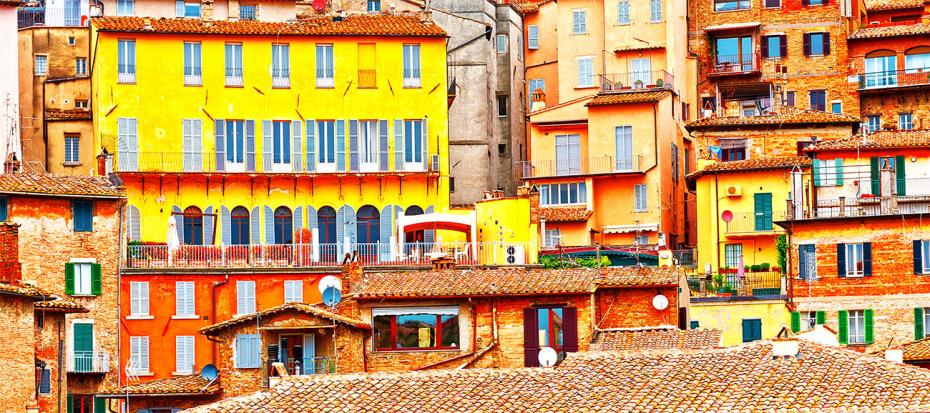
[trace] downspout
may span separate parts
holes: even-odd
[[[714,216],[713,214],[716,229],[715,234],[715,253],[717,269],[719,272],[720,266],[720,252],[719,248],[721,243],[720,234],[720,228],[718,216],[719,216],[719,200],[718,175],[714,173]]]
[[[58,413],[61,413],[62,409],[62,385],[63,381],[62,370],[64,366],[64,359],[63,355],[64,349],[64,343],[62,339],[62,332],[63,328],[64,320],[60,320],[57,322],[58,328],[58,370],[57,374],[58,390],[57,388],[58,396],[58,403],[57,409]]]
[[[212,284],[211,295],[211,322],[216,323],[216,294],[217,288],[228,283],[229,281],[229,276],[230,275],[226,274],[224,280],[219,282],[215,282]],[[211,341],[211,354],[212,364],[216,365],[217,355],[217,341],[212,339],[207,335],[208,340]]]
[[[117,368],[119,368],[121,361],[121,351],[122,347],[121,342],[122,330],[120,309],[123,308],[121,304],[122,295],[121,292],[122,283],[121,279],[123,260],[122,260],[124,251],[123,246],[123,224],[124,210],[128,202],[124,200],[119,206],[118,242],[117,273],[117,315],[116,319],[117,325],[117,345],[116,354]],[[117,374],[118,378],[118,384],[122,386],[122,378],[120,374]]]
[[[468,302],[472,309],[473,328],[472,331],[472,346],[471,348],[473,353],[477,351],[477,305],[470,296]]]

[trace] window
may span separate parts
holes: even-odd
[[[739,261],[742,254],[742,244],[725,244],[725,266],[728,268],[739,268]]]
[[[420,48],[420,45],[411,45],[407,44],[403,46],[403,62],[404,60],[403,73],[404,76],[403,81],[404,87],[417,88],[421,86]],[[498,38],[498,49],[500,42]]]
[[[631,60],[632,77],[633,87],[638,89],[652,84],[651,58],[637,58]]]
[[[184,211],[182,224],[183,226],[184,244],[189,245],[203,245],[203,215],[200,209],[195,206],[189,206]]]
[[[561,245],[561,232],[559,228],[554,229],[550,229],[546,228],[544,235],[544,247],[556,247]]]
[[[498,117],[508,117],[508,112],[509,100],[508,95],[497,95]]]
[[[317,148],[318,152],[318,166],[321,171],[333,171],[336,167],[336,151],[335,128],[335,121],[316,121],[317,128],[318,144]]]
[[[618,25],[630,25],[630,4],[629,0],[620,0],[618,3]]]
[[[692,329],[696,329],[700,328],[700,322],[697,320],[691,320],[689,324],[691,330]]]
[[[293,216],[291,210],[283,205],[274,210],[274,226],[275,244],[289,244],[293,243]]]
[[[368,12],[377,12],[381,11],[381,1],[379,0],[368,0],[367,3],[367,8]]]
[[[130,294],[131,308],[130,316],[148,316],[150,311],[149,304],[149,282],[130,282],[131,288]]]
[[[259,334],[240,334],[236,336],[235,347],[235,368],[261,368],[261,339]]]
[[[878,52],[881,53],[888,53],[888,55],[877,56],[873,55],[865,57],[865,63],[864,86],[867,88],[893,86],[897,84],[897,69],[896,56],[891,52]]]
[[[379,170],[379,122],[375,120],[359,121],[360,136],[359,153],[362,172],[371,172]]]
[[[649,236],[647,235],[638,235],[634,236],[634,244],[642,246],[643,245],[649,245]]]
[[[898,126],[899,130],[909,130],[913,129],[912,117],[912,113],[899,113],[899,119]]]
[[[826,90],[809,90],[810,107],[811,111],[812,110],[824,112],[826,108]]]
[[[89,100],[85,99],[74,99],[75,109],[81,109],[85,110],[89,109]]]
[[[229,169],[244,169],[244,155],[245,150],[244,146],[245,140],[245,122],[241,120],[226,120],[225,123],[225,162],[233,165],[225,165]]]
[[[459,311],[457,307],[411,307],[409,308],[377,308],[372,310],[374,329],[375,350],[422,350],[455,349],[459,347]]]
[[[841,185],[842,175],[842,158],[837,159],[815,159],[813,163],[817,165],[813,168],[816,174],[814,178],[814,186],[832,186]]]
[[[40,378],[38,388],[40,394],[51,394],[51,369],[46,367],[41,369],[40,374]]]
[[[813,280],[817,278],[816,253],[816,247],[812,244],[805,244],[803,245],[799,245],[799,278],[806,280]]]
[[[926,328],[930,325],[930,308],[915,308],[915,340],[919,340],[924,338],[930,335],[930,329]]]
[[[881,115],[870,115],[866,117],[867,128],[870,132],[874,132],[882,130],[881,121]]]
[[[132,336],[130,339],[130,371],[132,371],[136,374],[148,373],[150,371],[149,356],[149,336]]]
[[[538,89],[541,93],[545,93],[545,79],[528,79],[528,98],[529,96],[528,105],[532,106],[533,96]]]
[[[743,36],[739,37],[730,37],[718,38],[714,40],[715,66],[712,70],[719,73],[725,73],[751,71],[756,68],[754,42],[752,36]]]
[[[523,309],[524,317],[524,353],[525,367],[539,367],[538,356],[540,349],[547,347],[554,349],[559,354],[559,359],[564,359],[566,352],[578,352],[577,328],[577,308],[573,307],[531,307]]]
[[[866,329],[865,310],[852,310],[848,312],[848,339],[847,343],[852,344],[866,344]]]
[[[564,312],[563,308],[554,307],[552,308],[536,308],[538,324],[537,332],[538,334],[540,347],[551,347],[558,353],[563,353],[564,339]]]
[[[202,81],[201,44],[200,42],[184,42],[184,84],[190,86],[197,86],[201,85]]]
[[[336,213],[335,209],[329,206],[326,206],[319,209],[317,213],[318,227],[320,243],[327,244],[332,244],[337,242],[336,237]],[[407,215],[411,215],[408,208]]]
[[[272,44],[272,87],[290,87],[289,76],[289,44]]]
[[[427,142],[424,142],[424,125],[422,120],[403,120],[404,129],[403,131],[404,145],[404,153],[405,169],[410,170],[422,170],[424,159],[424,146]]]
[[[803,3],[805,5],[824,5],[827,0],[803,0],[802,4]]]
[[[316,88],[334,88],[334,65],[333,44],[316,44]]]
[[[196,284],[192,281],[185,281],[183,282],[176,282],[175,284],[176,289],[175,294],[176,306],[175,315],[185,317],[189,317],[196,316],[195,307],[195,293],[194,288]]]
[[[787,91],[786,94],[786,101],[785,105],[790,107],[794,107],[795,105],[795,96],[796,92],[794,91]]]
[[[192,1],[176,0],[176,17],[199,18],[201,15],[201,5],[200,1]]]
[[[358,43],[358,88],[377,88],[376,50],[376,43]]]
[[[239,87],[243,86],[243,68],[242,43],[225,43],[225,85],[228,87]]]
[[[135,40],[118,40],[118,83],[135,83],[135,75],[136,71],[135,64]]]
[[[576,134],[570,135],[556,135],[555,140],[555,175],[573,175],[581,173],[581,150],[580,135]]]
[[[134,16],[134,0],[117,0],[116,5],[116,16]]]
[[[919,47],[905,53],[905,73],[910,74],[921,72],[926,72],[930,71],[930,47]]]
[[[4,197],[0,197],[0,222],[5,221],[8,219],[8,198]]]
[[[781,0],[764,0],[764,4],[766,8],[780,8],[781,6]]]
[[[662,21],[662,0],[650,0],[650,20],[654,23]]]
[[[838,244],[838,249],[845,252],[845,257],[841,252],[837,258],[841,265],[845,260],[845,272],[840,274],[840,276],[851,277],[861,277],[865,275],[870,275],[870,271],[871,263],[871,249],[869,243],[850,243],[846,244]]]
[[[586,57],[580,57],[577,59],[578,67],[578,87],[581,88],[594,86],[593,61],[593,57],[588,56]]]
[[[507,53],[508,40],[508,36],[505,34],[498,34],[496,37],[497,42],[496,43],[496,49],[498,54],[503,54]]]
[[[240,20],[249,20],[254,21],[257,17],[256,11],[257,5],[246,5],[240,4],[239,9],[239,15]]]
[[[46,76],[48,71],[47,55],[35,55],[35,76]]]
[[[68,44],[73,46],[74,45],[76,44],[76,38],[73,36],[69,36],[68,39]]]
[[[629,171],[634,169],[632,134],[632,126],[617,126],[615,129],[615,152],[616,160],[615,169],[618,171]]]
[[[572,11],[573,23],[573,34],[586,34],[586,9],[575,9]]]
[[[182,374],[191,374],[194,372],[195,360],[195,354],[194,350],[195,344],[195,336],[176,336],[176,348],[175,352],[176,356],[176,360],[175,373]]]
[[[72,200],[73,224],[73,228],[74,232],[93,232],[93,205],[92,201],[86,200]]]
[[[303,302],[303,285],[302,281],[298,280],[285,280],[284,283],[284,302],[287,303],[295,302],[299,303]]]
[[[77,76],[83,76],[87,75],[87,59],[84,57],[77,57],[75,60],[75,72]]]
[[[575,183],[563,183],[543,184],[539,186],[540,194],[540,203],[543,205],[560,205],[583,204],[587,203],[586,192],[586,187],[584,182],[577,182]]]
[[[830,54],[830,34],[826,32],[821,32],[819,33],[808,33],[804,34],[804,51],[806,56],[825,56]]]
[[[824,314],[823,312],[813,311],[805,311],[799,313],[801,319],[800,326],[800,330],[807,330],[815,328],[815,326],[819,324],[823,324],[823,321],[818,320],[823,320]]]
[[[237,206],[230,212],[230,228],[231,234],[230,241],[232,245],[250,245],[250,235],[249,212],[245,207]]]
[[[751,8],[751,0],[714,0],[714,11],[718,12],[722,11],[743,10]]]
[[[680,164],[679,151],[678,147],[675,143],[671,143],[672,176],[673,181],[678,182],[680,178],[679,174],[680,168]]]
[[[370,205],[365,205],[358,210],[356,222],[357,236],[357,241],[362,244],[374,244],[380,242],[380,214],[377,208]],[[370,252],[373,248],[369,247]]]
[[[749,342],[761,340],[762,336],[761,327],[762,327],[762,323],[761,319],[742,319],[742,342]]]
[[[70,295],[79,296],[100,295],[101,275],[100,265],[86,260],[78,261],[76,260],[65,264],[66,294]]]
[[[762,56],[765,58],[783,58],[786,54],[786,35],[774,35],[772,36],[764,36],[762,40]]]
[[[65,150],[65,154],[64,163],[67,165],[74,165],[79,164],[80,159],[79,156],[79,145],[80,139],[78,135],[71,135],[69,134],[64,137]]]
[[[746,159],[746,143],[745,139],[728,139],[720,141],[721,153],[721,160],[725,162],[742,160]]]
[[[913,249],[915,274],[930,274],[930,240],[915,240]],[[930,327],[930,324],[926,325]]]
[[[647,211],[648,207],[647,184],[634,184],[634,212],[643,212]]]
[[[236,285],[237,289],[237,315],[251,314],[255,312],[255,281],[237,281]]]
[[[290,121],[271,121],[272,131],[272,140],[273,164],[278,165],[290,165],[291,161],[291,133],[292,129]],[[289,167],[284,170],[289,170]]]
[[[838,114],[842,114],[843,110],[842,109],[842,101],[837,100],[833,100],[832,102],[831,100],[831,113]]]
[[[531,50],[535,50],[539,48],[539,29],[538,25],[529,25],[527,31],[527,47]]]

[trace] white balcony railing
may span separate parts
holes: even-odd
[[[110,368],[110,358],[108,353],[104,351],[74,351],[68,359],[67,370],[68,373],[108,373]]]

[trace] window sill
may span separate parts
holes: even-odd
[[[89,294],[70,294],[70,297],[75,298],[91,298],[96,297],[96,295],[87,293]]]
[[[584,33],[574,33],[573,31],[572,36],[586,36],[590,34],[586,32]]]
[[[145,371],[147,372],[138,372],[132,373],[132,375],[140,377],[151,377],[155,375],[153,372]]]
[[[240,89],[244,88],[244,85],[225,85],[225,88],[233,88]]]
[[[464,350],[460,348],[439,348],[437,349],[429,348],[427,349],[396,349],[382,350],[378,349],[374,350],[375,354],[387,354],[410,353],[435,352],[459,352]]]
[[[184,87],[202,87],[202,84],[184,84]]]
[[[170,374],[172,374],[172,376],[186,376],[194,374],[194,372],[193,371],[189,372],[180,372],[174,371]]]
[[[255,314],[255,312],[250,312],[252,313],[234,314],[232,317],[233,319],[247,316],[251,316]]]
[[[81,162],[65,162],[61,164],[63,165],[61,166],[68,167],[79,167],[83,165]]]
[[[716,10],[712,13],[723,13],[740,12],[751,11],[751,8],[742,8],[744,9],[725,10],[719,10],[721,11]]]
[[[577,86],[573,89],[577,90],[594,89],[598,88],[597,87],[596,85],[592,85],[590,86]]]
[[[200,319],[200,315],[173,315],[170,319],[177,320],[195,320]]]
[[[153,320],[155,316],[151,315],[130,315],[125,317],[126,320]]]

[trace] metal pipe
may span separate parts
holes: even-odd
[[[211,291],[211,322],[214,323],[216,322],[216,294],[217,288],[228,283],[229,281],[229,275],[227,272],[223,281],[213,283]],[[211,339],[209,335],[207,335],[208,340],[211,341],[211,356],[212,364],[216,365],[217,355],[217,341]]]

